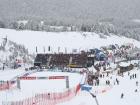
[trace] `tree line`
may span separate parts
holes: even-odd
[[[123,36],[130,38],[132,38],[140,41],[140,24],[129,23],[121,22],[115,21],[117,22],[109,21],[110,22],[102,21],[98,21],[91,24],[86,23],[76,24],[67,24],[63,22],[54,21],[50,22],[46,21],[32,20],[26,20],[28,21],[22,20],[24,21],[17,21],[9,22],[9,23],[4,21],[0,21],[0,28],[6,28],[18,30],[29,30],[38,31],[55,32],[65,32],[69,31],[88,32],[94,32],[98,34],[103,37],[102,34],[105,35],[110,36],[108,35],[113,34]]]

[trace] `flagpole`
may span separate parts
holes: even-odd
[[[37,46],[36,45],[36,55],[38,52]]]

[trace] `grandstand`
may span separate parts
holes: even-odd
[[[51,67],[49,66],[56,67],[87,67],[88,57],[88,55],[85,51],[84,53],[72,54],[62,54],[64,53],[56,54],[37,54],[37,55],[34,62],[34,66],[45,67]]]

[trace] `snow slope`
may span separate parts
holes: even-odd
[[[4,101],[13,101],[22,100],[33,96],[38,93],[55,92],[62,92],[66,90],[66,80],[64,79],[57,79],[55,80],[51,79],[53,80],[43,79],[45,80],[41,79],[43,80],[22,80],[20,81],[21,85],[21,89],[20,90],[16,88],[4,91],[0,91],[0,100],[0,105],[2,104],[1,102]],[[56,72],[49,72],[45,71],[43,72],[37,72],[29,75],[27,76],[34,77],[41,77],[58,76],[68,76],[69,78],[69,84],[70,88],[73,88],[74,87],[81,82],[81,80],[83,76],[84,75],[82,75],[75,73]],[[12,74],[10,70],[9,71],[5,71],[5,76],[7,73],[10,77],[14,76],[12,77],[16,76]],[[14,73],[18,75],[20,74],[18,70],[15,70],[16,73]],[[9,77],[6,78],[9,79]]]
[[[72,49],[76,49],[79,51],[83,49],[84,50],[86,50],[92,48],[98,48],[102,46],[113,44],[117,44],[121,45],[125,43],[132,43],[136,46],[140,48],[140,42],[136,41],[137,40],[127,38],[125,37],[121,37],[114,35],[108,36],[104,36],[107,38],[100,38],[98,34],[92,33],[73,32],[62,32],[58,33],[52,32],[44,32],[26,31],[19,31],[8,29],[0,29],[0,38],[2,38],[6,36],[11,40],[17,42],[17,43],[25,45],[26,48],[28,48],[30,53],[35,53],[36,51],[36,45],[39,53],[44,53],[44,47],[46,53],[49,45],[51,47],[51,51],[49,52],[58,52],[58,48],[59,50],[59,52],[65,52],[67,48],[67,52],[72,52]],[[60,50],[59,48],[60,46]]]
[[[94,86],[91,92],[94,93],[93,91],[96,90],[98,91],[99,90],[104,86],[105,88],[105,83],[104,85],[105,80],[111,80],[112,88],[103,93],[100,93],[96,94],[99,105],[139,105],[140,101],[139,99],[140,95],[140,85],[136,86],[136,82],[137,80],[140,84],[140,69],[135,68],[134,70],[130,71],[129,77],[127,72],[126,72],[123,77],[119,76],[118,76],[114,73],[110,75],[107,77],[100,79],[101,83],[101,85],[99,86]],[[37,92],[37,93],[41,93],[46,91],[45,88],[48,91],[61,91],[61,89],[64,89],[64,82],[63,80],[55,81],[57,80],[52,81],[44,80],[39,80],[35,82],[31,80],[29,81],[25,81],[24,79],[21,83],[21,90],[17,90],[17,89],[0,92],[0,101],[20,100],[21,99],[32,96]],[[76,97],[69,101],[57,105],[96,105],[96,102],[94,98],[86,91],[80,91]],[[70,76],[71,83],[70,83],[72,87],[79,82],[80,79],[81,81],[81,76],[77,74],[70,73],[50,72],[39,72],[29,75],[32,76],[43,76],[66,75]],[[120,84],[118,85],[113,85],[113,81],[117,78],[120,82]],[[130,80],[130,76],[134,74],[137,74],[137,78],[133,79]],[[11,71],[4,71],[6,76],[7,72],[9,74],[12,76]],[[121,97],[121,93],[124,93],[124,97],[123,99],[119,98]],[[19,74],[17,70],[14,70],[15,74]],[[135,89],[139,90],[137,91],[139,92],[135,92]],[[57,86],[57,88],[52,88],[52,86],[55,87]],[[43,84],[46,83],[46,85]],[[111,78],[112,76],[112,80]],[[59,87],[58,85],[59,83]],[[28,97],[27,95],[28,93]],[[18,96],[18,100],[17,98]],[[52,83],[49,83],[50,82]],[[35,88],[36,87],[38,88]],[[1,105],[1,102],[0,104]]]
[[[96,94],[96,95],[99,105],[139,105],[140,101],[139,99],[140,95],[140,84],[139,86],[140,80],[140,69],[135,68],[134,70],[130,71],[129,77],[127,71],[124,75],[124,77],[122,77],[114,75],[110,75],[110,76],[103,79],[100,81],[102,82],[106,80],[111,80],[112,82],[117,78],[120,82],[119,86],[118,84],[112,85],[113,87],[105,92],[100,93]],[[68,102],[66,102],[58,105],[97,105],[95,99],[88,93],[90,92],[85,91],[81,91],[79,95],[75,98]],[[103,87],[103,83],[101,86],[94,86],[91,92],[94,93],[93,91],[98,90],[98,91]],[[130,81],[130,76],[134,74],[138,75],[137,76],[135,79],[131,79]],[[123,98],[121,98],[121,93],[125,94]],[[136,81],[139,81],[138,86],[136,86]],[[137,89],[137,92],[134,91]],[[109,78],[112,77],[112,79]]]
[[[14,77],[18,75],[20,75],[24,73],[25,73],[25,71],[20,69],[14,70],[9,70],[11,69],[7,70],[3,70],[5,71],[1,70],[0,71],[0,80],[4,80],[5,81],[10,80]]]

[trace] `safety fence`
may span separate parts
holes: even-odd
[[[12,88],[15,82],[11,81],[2,81],[4,82],[0,84],[0,91],[6,90]]]
[[[47,93],[37,94],[32,97],[21,100],[15,101],[7,101],[7,100],[2,102],[2,105],[53,105],[61,103],[67,101],[71,100],[79,91],[81,87],[80,88],[80,84],[76,85],[76,87],[71,89],[69,89],[65,90],[67,91],[56,93]],[[17,79],[13,79],[13,80],[8,83],[7,81],[6,84],[6,85],[4,89],[9,89],[15,85],[17,81],[15,80]],[[26,73],[23,75],[21,75],[20,79],[31,79],[25,76],[27,76],[32,73]],[[54,78],[54,76],[51,76],[47,79],[61,79],[65,77],[59,76]],[[43,79],[41,78],[34,78],[37,79]],[[81,78],[84,80],[85,82],[85,78]],[[85,77],[84,74],[83,77]]]
[[[78,84],[75,88],[69,89],[63,92],[55,93],[50,93],[36,94],[35,96],[19,101],[2,102],[2,105],[54,105],[67,101],[71,100],[74,96],[77,96],[75,95],[79,92],[80,88],[80,84]]]
[[[113,87],[111,84],[110,86],[106,86],[101,88],[94,89],[94,87],[91,91],[92,93],[97,94],[101,94],[106,92],[112,89]]]
[[[0,88],[1,92],[2,90],[9,89],[8,81],[6,81],[8,82],[4,81],[0,83]]]
[[[82,84],[81,84],[80,88],[81,86],[81,91],[87,91],[93,93],[95,95],[104,93],[112,89],[114,87],[112,85],[108,86],[101,87],[99,86],[96,87],[88,85]]]
[[[39,71],[31,71],[24,73],[16,76],[10,80],[6,81],[0,81],[0,91],[2,91],[10,89],[14,87],[16,87],[17,80],[18,78],[24,80],[30,80],[43,79],[64,79],[67,77],[65,76],[56,76],[42,77],[26,77],[29,75],[33,73],[37,72]]]

